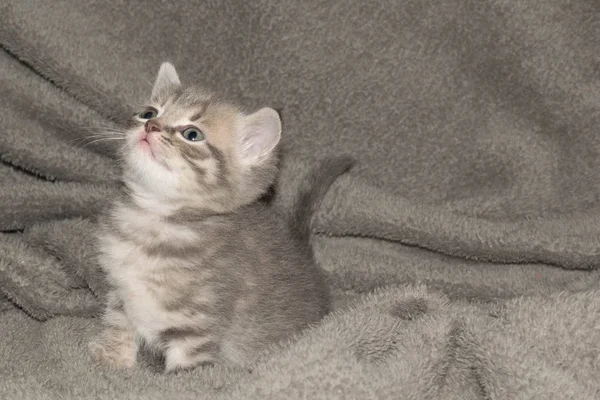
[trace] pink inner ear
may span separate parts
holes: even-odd
[[[241,144],[242,151],[244,158],[250,161],[254,161],[272,151],[279,141],[280,137],[280,123],[277,115],[274,116],[269,114],[256,116],[244,129]]]
[[[245,158],[254,158],[258,156],[259,152],[259,147],[257,144],[258,139],[257,138],[258,135],[253,131],[250,131],[245,134],[242,140],[241,144],[243,153]],[[249,126],[247,129],[251,129]]]
[[[250,159],[255,159],[259,157],[268,152],[270,140],[269,141],[269,136],[273,136],[264,132],[258,127],[249,128],[249,130],[245,136],[242,142],[242,147],[244,152],[245,158]]]

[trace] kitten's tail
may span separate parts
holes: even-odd
[[[349,156],[340,156],[325,160],[317,165],[310,173],[300,188],[298,196],[294,206],[290,222],[290,226],[292,231],[306,246],[310,246],[310,238],[312,222],[313,217],[330,187],[338,177],[346,172],[355,164],[355,160]]]

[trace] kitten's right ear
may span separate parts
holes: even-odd
[[[162,63],[153,87],[152,94],[152,99],[157,98],[175,88],[181,85],[178,75],[175,68],[172,64],[168,62]]]

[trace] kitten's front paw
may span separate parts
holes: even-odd
[[[106,362],[121,368],[132,368],[136,362],[136,355],[137,351],[136,346],[132,343],[117,340],[101,336],[89,343],[89,348],[94,358],[99,361]]]

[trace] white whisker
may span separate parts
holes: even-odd
[[[96,143],[104,141],[111,141],[120,140],[124,140],[124,138],[98,138],[86,143],[88,145],[94,143]]]

